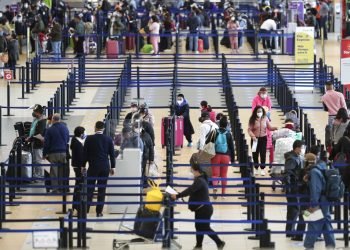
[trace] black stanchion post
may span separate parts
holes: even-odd
[[[59,219],[60,229],[60,242],[59,240],[60,244],[60,248],[67,248],[67,228],[64,227],[64,217],[60,217]]]
[[[6,144],[2,144],[2,107],[0,104],[0,148],[2,146],[6,146]]]
[[[260,214],[259,201],[260,185],[257,183],[256,183],[254,188],[254,192],[252,194],[252,202],[253,200],[252,209],[252,218],[251,218],[253,221],[257,221],[259,218]],[[252,223],[252,231],[257,231],[257,225],[256,223]],[[251,240],[259,240],[259,237],[257,236],[251,236],[247,238]]]
[[[6,198],[5,177],[5,165],[2,161],[0,164],[1,169],[0,184],[0,229],[3,229],[2,224],[4,220],[5,222],[6,216]]]
[[[169,196],[167,194],[165,197],[165,203],[164,220],[164,225],[163,236],[162,247],[168,249],[170,249],[171,245],[171,225],[170,221],[171,215],[171,201]]]
[[[87,247],[87,221],[86,223],[87,215],[87,193],[87,180],[86,176],[83,176],[82,195],[82,201],[81,199],[82,205],[81,207],[82,211],[82,217],[81,219],[83,220],[81,225],[81,229],[83,233],[82,236],[82,247],[85,248]]]
[[[11,90],[10,92],[11,85],[10,81],[7,81],[7,109],[6,107],[7,111],[7,114],[3,116],[5,116],[10,117],[8,116],[12,116],[14,115],[10,114],[11,102],[11,92],[10,94]]]
[[[141,68],[137,67],[137,101],[139,106],[140,104],[140,97],[141,99],[140,94],[140,69]]]
[[[69,218],[68,227],[68,245],[70,249],[73,248],[73,210],[70,209],[68,212],[68,220]]]
[[[348,247],[349,245],[349,221],[348,223],[349,217],[349,192],[346,192],[344,195],[344,201],[343,214],[344,220],[343,218],[344,228],[344,239],[345,247]]]
[[[29,94],[30,94],[30,64],[27,60],[25,69],[26,71],[25,75],[26,87],[26,93]]]

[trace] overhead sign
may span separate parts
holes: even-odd
[[[296,27],[295,40],[295,63],[298,64],[313,64],[314,62],[314,27]]]
[[[341,42],[341,83],[344,85],[349,85],[350,83],[350,39],[343,39]]]
[[[4,79],[8,81],[14,80],[13,79],[13,71],[11,70],[4,70]]]
[[[59,246],[59,241],[58,232],[56,231],[35,231],[37,232],[33,232],[33,248],[58,248]]]

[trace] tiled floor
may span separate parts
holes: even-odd
[[[141,88],[141,96],[150,106],[159,107],[151,110],[156,118],[155,135],[156,133],[156,161],[160,167],[164,167],[165,150],[160,147],[160,119],[168,114],[169,109],[164,107],[169,105],[170,95],[171,75],[155,76],[146,78],[150,81],[141,81],[141,85],[155,83],[160,79],[164,86],[160,87],[150,86]],[[187,73],[179,77],[183,84],[178,91],[184,93],[194,110],[191,110],[192,121],[197,132],[199,128],[198,117],[200,113],[198,108],[200,100],[207,99],[212,106],[219,107],[223,105],[220,94],[221,90],[220,86],[207,86],[203,83],[202,87],[184,86],[190,84]],[[27,100],[14,99],[21,95],[19,84],[11,86],[12,106],[27,106],[37,103],[46,103],[53,94],[58,84],[48,84],[39,87],[33,94],[29,95]],[[11,207],[7,210],[14,212],[7,218],[57,218],[55,212],[61,209],[56,205],[22,205],[18,207]],[[77,107],[81,106],[98,107],[108,105],[114,89],[102,87],[85,88],[85,93],[79,94],[76,104]],[[92,109],[90,110],[74,110],[67,122],[71,131],[78,125],[86,126],[88,133],[92,133],[95,121],[102,119],[107,110]],[[25,250],[32,249],[32,240],[30,234],[1,234],[0,249],[20,249]],[[245,220],[247,216],[242,213],[247,209],[239,205],[215,205],[214,220]],[[10,145],[14,137],[12,126],[15,121],[32,119],[30,110],[12,110],[14,117],[7,118],[3,116],[3,141]],[[129,239],[129,236],[113,234],[90,234],[91,238],[88,242],[89,249],[112,249],[112,239]],[[259,246],[259,242],[247,239],[248,235],[226,235],[222,237],[227,243],[226,249],[251,249]],[[233,89],[236,100],[239,106],[249,106],[259,86],[243,88],[234,87]],[[339,51],[336,39],[330,39],[327,43],[327,57],[326,62],[334,66],[337,75],[339,71],[337,67],[339,58],[334,51]],[[302,244],[293,242],[286,239],[283,234],[273,234],[272,239],[276,244],[276,249],[303,249]],[[268,205],[265,210],[266,218],[276,220],[285,220],[286,206],[276,205]],[[162,64],[162,59],[154,58],[151,64],[139,64],[142,77],[143,68],[153,68],[157,70],[172,73],[173,69],[173,64]],[[244,223],[226,224],[212,223],[213,228],[218,231],[231,231],[242,232],[250,226]],[[324,112],[309,110],[311,120],[317,131],[317,135],[322,137],[322,125],[325,121]],[[191,63],[179,63],[182,68],[190,68],[207,69],[211,71],[221,67],[220,63],[200,64],[201,60],[194,59]],[[4,227],[18,228],[51,228],[58,227],[57,223],[17,223],[15,224],[5,224]],[[43,79],[59,81],[65,79],[68,70],[45,70],[42,75]],[[120,223],[94,222],[88,225],[97,230],[117,230]],[[195,148],[183,148],[176,157],[176,163],[188,163],[191,154],[195,152]],[[185,250],[190,249],[194,246],[194,235],[178,235],[178,241]],[[318,95],[310,93],[297,95],[301,103],[317,105]],[[179,205],[175,209],[178,213],[175,218],[193,218],[193,214],[183,205]],[[59,201],[60,197],[38,197],[24,196],[21,201]],[[246,131],[250,110],[246,108],[239,110],[244,129]],[[174,223],[178,231],[194,231],[194,226],[190,223]],[[6,105],[6,83],[0,82],[0,105]],[[130,102],[135,101],[137,91],[134,85],[129,91],[125,105],[128,106]],[[272,112],[273,125],[281,127],[283,123],[277,109]],[[180,166],[176,171],[176,177],[189,177],[189,168]],[[161,244],[156,245],[144,245],[132,247],[129,249],[161,249]],[[273,231],[283,231],[284,224],[270,224],[269,228]],[[216,249],[215,244],[205,237],[205,249]],[[6,158],[10,146],[0,148],[1,159]],[[231,197],[223,201],[220,197],[217,202],[243,202],[236,197]],[[294,62],[292,57],[276,57],[275,60],[281,60],[281,62]],[[267,194],[275,193],[281,194],[279,188],[274,192],[268,187],[261,190]],[[229,177],[241,177],[234,172],[234,168],[229,168]],[[189,77],[196,84],[196,80],[204,78],[200,74]],[[238,188],[230,188],[227,194],[238,194]],[[268,201],[284,201],[284,199],[272,197],[266,197]],[[104,219],[121,217],[119,215],[105,214]],[[316,243],[316,249],[324,249],[323,242]],[[119,64],[104,66],[119,70]],[[44,190],[30,188],[27,193],[39,191]],[[338,241],[339,250],[344,245],[342,241]],[[240,184],[236,181],[229,181],[229,185]],[[198,141],[198,132],[194,137],[194,142]],[[258,181],[269,185],[272,181]],[[249,66],[236,65],[237,68],[245,68]],[[241,52],[248,51],[247,44]],[[229,50],[220,48],[223,53]],[[179,183],[190,183],[187,181],[179,181]],[[92,212],[88,218],[94,218]],[[101,65],[96,65],[96,68],[101,68]],[[222,109],[216,109],[217,113]]]

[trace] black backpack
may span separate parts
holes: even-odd
[[[340,174],[338,169],[321,169],[317,166],[314,167],[319,170],[321,172],[325,179],[326,185],[323,194],[326,196],[327,200],[331,202],[338,201],[343,198],[345,189],[345,186],[342,180],[342,178]]]

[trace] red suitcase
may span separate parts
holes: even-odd
[[[126,50],[134,50],[135,44],[135,37],[133,36],[129,36],[127,37],[126,38]]]
[[[114,59],[118,58],[119,46],[118,41],[116,40],[108,40],[106,43],[106,54],[108,59]]]
[[[201,54],[204,50],[204,44],[202,39],[198,39],[198,50]]]
[[[184,122],[183,117],[176,117],[175,124],[175,147],[183,147],[184,126]],[[169,126],[169,124],[172,120],[172,117],[164,117],[163,119],[162,117],[161,136],[161,141],[162,147],[163,149],[166,145],[166,133]]]

